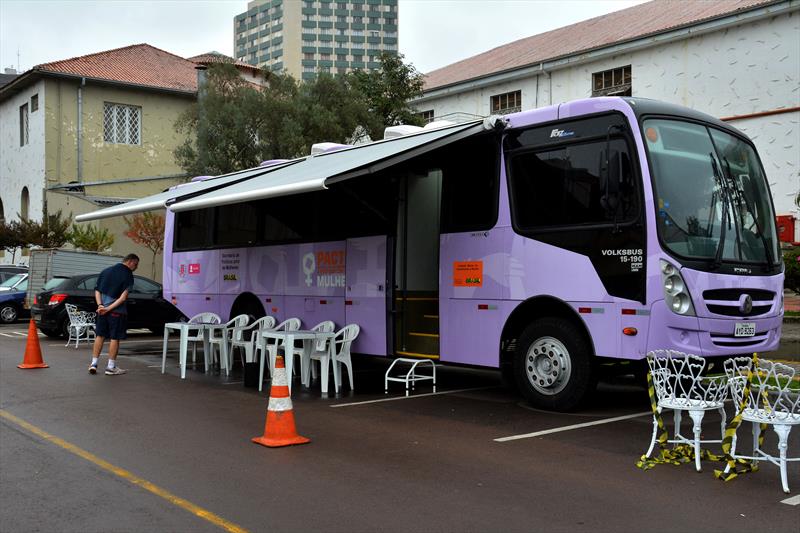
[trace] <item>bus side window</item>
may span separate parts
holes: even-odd
[[[442,173],[441,233],[488,230],[494,226],[497,220],[498,198],[499,152],[500,148],[497,138],[493,135],[484,135],[454,143],[434,156],[435,165]]]

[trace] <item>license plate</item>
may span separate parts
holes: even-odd
[[[751,337],[755,335],[755,323],[751,322],[738,322],[735,324],[735,328],[734,337]]]

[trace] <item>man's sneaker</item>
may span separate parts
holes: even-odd
[[[97,373],[97,365],[95,364],[91,364],[88,369],[88,372],[93,375]]]
[[[127,370],[122,369],[118,367],[113,367],[115,368],[106,368],[105,373],[105,375],[119,375],[127,373]]]

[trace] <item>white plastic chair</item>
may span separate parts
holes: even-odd
[[[319,352],[328,352],[328,339],[320,339],[314,342],[311,352],[307,354],[303,348],[295,346],[292,351],[294,357],[295,355],[300,357],[301,379],[307,385],[309,372],[316,378],[316,370],[311,361],[311,354]],[[310,331],[332,333],[335,329],[335,325],[333,321],[324,321],[311,328]],[[325,373],[327,377],[327,368]]]
[[[218,328],[210,330],[209,339],[211,360],[212,364],[219,359],[221,367],[224,367],[227,376],[230,374],[230,368],[232,364],[231,337],[234,328],[241,328],[247,326],[249,320],[249,316],[245,314],[240,314],[224,324],[222,328]],[[226,354],[226,360],[222,361],[223,352]],[[215,356],[218,352],[219,357]],[[225,345],[223,351],[223,344]]]
[[[80,340],[83,338],[87,343],[95,338],[95,326],[96,312],[79,311],[75,305],[71,304],[65,304],[69,322],[68,328],[68,339],[65,346],[69,346],[71,341],[75,339],[75,347],[77,350]]]
[[[342,383],[341,368],[342,363],[347,367],[350,385],[350,389],[354,391],[354,378],[352,366],[351,351],[352,344],[360,332],[360,327],[356,324],[349,324],[338,331],[336,335],[331,341],[331,360],[333,364],[335,391],[338,393]],[[323,379],[325,379],[324,372],[323,373]]]
[[[221,319],[217,314],[210,312],[205,312],[193,315],[188,322],[194,324],[221,324]],[[193,334],[190,333],[187,339],[192,347],[192,360],[193,364],[196,364],[196,355],[197,343],[203,343],[203,330],[199,329]],[[209,362],[209,354],[204,354],[205,364],[205,371],[208,372]]]
[[[647,358],[657,400],[657,409],[659,416],[663,409],[672,409],[674,414],[674,438],[666,442],[694,445],[696,471],[701,472],[701,454],[700,445],[704,443],[721,443],[725,432],[726,420],[724,404],[727,394],[726,380],[724,376],[712,377],[703,377],[706,361],[701,357],[672,350],[657,350],[648,354]],[[717,440],[701,440],[701,426],[705,411],[718,410],[721,416],[721,438]],[[680,427],[683,411],[687,411],[693,422],[693,438],[683,437]],[[653,421],[653,432],[649,448],[644,457],[650,457],[656,443],[658,428],[658,420],[654,412]]]
[[[231,356],[231,361],[233,357],[233,350],[239,348],[243,367],[245,362],[251,362],[255,360],[254,357],[255,350],[254,346],[261,332],[265,330],[274,328],[276,322],[274,317],[270,316],[265,316],[255,320],[252,324],[241,327],[236,327],[232,329]]]
[[[787,458],[788,438],[792,426],[800,424],[800,390],[792,388],[796,371],[790,366],[767,360],[759,360],[757,368],[752,372],[751,385],[747,387],[748,376],[752,367],[752,358],[736,358],[725,361],[725,370],[728,377],[731,394],[738,407],[744,404],[741,420],[751,422],[753,439],[753,456],[736,455],[737,434],[733,436],[730,455],[735,459],[751,459],[755,465],[760,458],[767,460],[779,467],[783,492],[789,493],[787,469],[787,461],[800,461],[800,457]],[[768,454],[759,447],[761,424],[771,425],[778,438],[778,457]],[[730,466],[726,466],[725,473],[729,472]]]
[[[273,375],[275,362],[280,342],[276,339],[272,343],[263,338],[259,338],[256,347],[256,355],[259,359],[260,364],[259,369],[259,392],[263,387],[263,380],[265,360],[268,356],[269,361],[270,375]],[[298,318],[291,318],[282,322],[272,329],[276,331],[296,331],[300,329],[302,321]],[[291,380],[291,375],[287,377]]]

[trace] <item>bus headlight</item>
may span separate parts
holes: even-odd
[[[692,303],[691,296],[679,271],[675,266],[661,259],[660,263],[665,300],[670,309],[677,314],[688,316],[695,316],[695,312]]]

